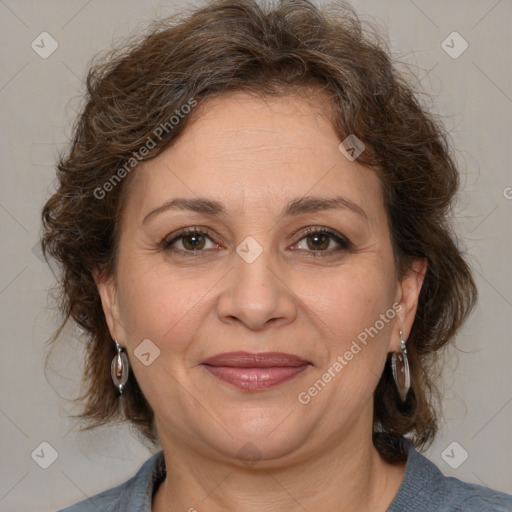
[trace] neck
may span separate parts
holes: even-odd
[[[260,461],[252,466],[242,466],[238,463],[223,462],[207,456],[199,456],[196,450],[188,449],[185,443],[168,443],[169,439],[160,436],[168,474],[154,495],[152,512],[196,511],[201,512],[275,512],[285,510],[292,512],[303,512],[307,510],[322,510],[326,512],[354,512],[362,510],[385,512],[397,492],[403,478],[406,462],[392,465],[384,461],[372,444],[371,431],[364,437],[355,430],[353,435],[331,444],[300,461],[280,464],[275,461]]]

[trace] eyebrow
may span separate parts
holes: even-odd
[[[369,220],[365,211],[358,205],[352,201],[340,196],[333,197],[305,196],[290,201],[281,212],[280,218],[323,210],[348,210],[355,213],[367,221]],[[223,216],[227,215],[227,209],[222,203],[206,198],[201,197],[197,198],[175,198],[152,210],[143,218],[142,225],[157,215],[166,211],[175,209],[180,210],[188,210],[210,216]]]

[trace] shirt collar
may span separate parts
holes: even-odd
[[[137,473],[127,482],[118,498],[106,512],[126,512],[127,510],[139,512],[151,512],[153,495],[159,485],[165,478],[166,474],[165,461],[163,451],[160,450],[144,463]]]

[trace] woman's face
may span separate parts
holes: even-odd
[[[326,106],[316,99],[314,103],[293,95],[262,100],[241,92],[207,100],[197,108],[197,116],[174,146],[134,169],[122,221],[116,279],[98,283],[112,337],[127,349],[133,373],[153,409],[161,443],[170,442],[219,459],[262,459],[300,460],[351,437],[371,436],[373,395],[389,351],[398,350],[400,328],[407,336],[412,325],[422,273],[397,281],[381,187],[375,172],[347,158],[338,148],[340,142],[324,113]],[[203,364],[213,356],[236,352],[254,354],[283,353],[293,357],[264,356],[256,362],[240,354]],[[193,227],[199,234],[180,232]]]

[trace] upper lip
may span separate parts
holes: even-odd
[[[231,352],[218,354],[207,359],[201,363],[205,365],[245,368],[257,368],[280,367],[298,367],[306,364],[310,364],[310,362],[297,356],[290,354],[278,352],[250,353],[246,352]]]

